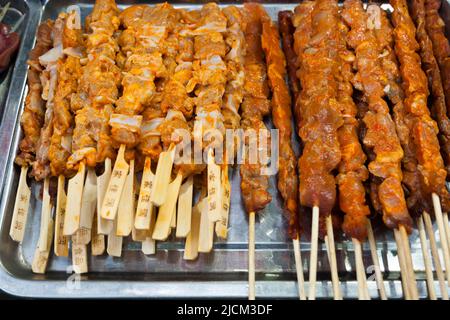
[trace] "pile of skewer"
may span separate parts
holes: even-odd
[[[353,241],[359,299],[370,299],[362,255],[362,243],[367,239],[371,251],[380,299],[387,299],[370,218],[381,217],[396,239],[405,299],[419,299],[408,237],[416,220],[426,269],[429,298],[436,299],[432,266],[434,264],[443,300],[448,298],[444,269],[450,285],[450,232],[447,211],[450,206],[450,197],[445,184],[450,165],[450,129],[448,116],[450,108],[450,51],[438,12],[440,2],[436,0],[413,0],[408,8],[406,0],[391,0],[392,14],[373,3],[365,7],[360,0],[346,0],[341,8],[335,0],[302,1],[294,11],[279,11],[278,27],[260,4],[247,3],[241,8],[229,6],[222,9],[212,2],[196,10],[176,9],[168,4],[132,6],[121,12],[113,0],[97,0],[83,27],[79,7],[71,6],[54,21],[44,21],[38,28],[35,48],[29,53],[28,92],[21,120],[23,135],[15,162],[22,167],[10,231],[13,240],[23,242],[31,192],[27,182],[27,174],[43,183],[40,233],[32,267],[34,273],[45,273],[52,245],[55,256],[68,256],[71,247],[73,270],[78,273],[87,273],[88,244],[93,255],[121,256],[123,238],[131,235],[133,240],[141,242],[143,254],[155,254],[156,241],[165,241],[175,228],[176,238],[186,238],[184,259],[196,259],[199,253],[213,250],[214,234],[226,240],[230,202],[229,166],[240,146],[246,160],[252,150],[251,139],[235,139],[228,145],[224,137],[226,129],[258,130],[266,144],[258,146],[258,152],[265,155],[278,151],[278,186],[289,220],[287,232],[293,240],[300,299],[306,299],[301,257],[299,214],[312,213],[308,299],[315,299],[319,236],[323,238],[328,252],[334,299],[342,299],[337,266],[334,235],[343,214],[342,230]],[[249,299],[255,299],[255,214],[270,204],[268,162],[244,162],[239,166],[243,203],[249,217]],[[263,120],[270,114],[278,131],[278,146],[270,151],[270,133]],[[292,117],[301,143],[301,156],[295,155],[292,143]],[[207,156],[201,163],[194,162],[196,142]],[[440,237],[440,248],[433,232],[431,213],[435,215]],[[180,128],[187,132],[188,148],[177,133]],[[178,163],[175,158],[181,151],[187,161]],[[445,269],[441,266],[439,250],[443,254]]]

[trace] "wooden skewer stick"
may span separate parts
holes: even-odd
[[[403,241],[402,243],[401,238],[399,230],[395,229],[394,230],[394,235],[397,245],[397,251],[400,268],[401,275],[402,281],[402,286],[404,294],[405,299],[407,300],[411,300],[411,296],[409,284],[409,275],[407,271],[406,263],[404,255]]]
[[[167,189],[167,196],[166,200],[163,205],[159,209],[158,216],[156,220],[155,227],[152,237],[155,240],[159,240],[163,241],[167,238],[170,232],[170,228],[173,214],[175,210],[182,179],[181,173],[178,173],[177,177],[169,185]]]
[[[175,144],[172,143],[167,151],[161,153],[159,157],[156,171],[154,179],[153,187],[150,200],[152,204],[158,207],[162,206],[165,202],[169,194],[168,188],[170,183],[172,168],[175,156],[176,149]]]
[[[184,255],[182,259],[189,260],[195,260],[198,256],[199,238],[201,211],[199,207],[200,203],[199,201],[192,209],[191,226],[190,230],[186,238]]]
[[[176,238],[186,238],[191,230],[192,211],[193,191],[193,176],[190,176],[186,181],[186,182],[181,185],[178,200],[177,216],[176,231]]]
[[[432,222],[429,212],[424,211],[422,217],[423,215],[425,226],[428,236],[430,242],[430,246],[434,264],[440,288],[441,296],[443,300],[449,300],[444,273],[441,264],[437,245]]]
[[[52,240],[53,236],[54,224],[53,219],[50,218],[49,223],[47,227],[48,231],[47,232],[48,239],[47,243],[47,247],[45,251],[41,251],[38,246],[36,248],[33,259],[32,264],[32,271],[33,273],[44,274],[47,267],[49,257],[50,253]]]
[[[446,233],[447,241],[447,245],[450,251],[450,225],[449,221],[448,214],[447,212],[444,212],[443,215],[444,228]]]
[[[97,213],[95,213],[94,218],[94,222],[92,227],[92,231],[91,238],[92,238],[91,243],[91,254],[94,256],[102,255],[104,253],[105,249],[105,237],[104,235],[99,233],[98,230],[98,221],[97,221],[99,218]]]
[[[316,292],[316,288],[317,266],[318,244],[318,240],[319,218],[319,207],[314,206],[312,212],[312,220],[311,243],[310,259],[309,278],[309,291],[308,300],[315,300]]]
[[[86,236],[85,234],[88,229],[80,228],[72,237],[72,264],[74,272],[77,274],[88,273],[87,252],[87,246],[85,243]]]
[[[41,219],[40,230],[39,241],[38,246],[40,251],[44,252],[47,251],[48,245],[48,227],[51,217],[52,206],[50,199],[49,188],[50,178],[48,177],[44,179],[43,190],[43,195],[42,206]]]
[[[79,163],[79,168],[76,175],[68,181],[67,201],[66,206],[63,234],[67,236],[72,235],[78,230],[80,223],[81,204],[82,200],[83,188],[85,176],[85,166],[84,162]]]
[[[80,214],[80,219],[79,228],[77,231],[77,237],[79,244],[83,244],[87,245],[91,240],[91,231],[93,222],[93,218],[95,213],[97,200],[97,179],[93,168],[88,168],[87,173],[83,189],[83,193]]]
[[[63,235],[64,221],[67,197],[65,193],[65,178],[62,174],[58,178],[57,196],[56,203],[55,223],[54,244],[54,252],[56,256],[60,256],[67,257],[69,251],[68,244],[69,240],[68,237]]]
[[[306,300],[306,294],[304,284],[303,266],[302,262],[300,246],[300,235],[298,235],[296,239],[293,239],[294,256],[296,269],[297,279],[297,283],[299,298],[301,300]]]
[[[210,227],[215,223],[210,221],[208,206],[209,205],[207,196],[203,198],[199,205],[199,209],[201,213],[200,220],[199,240],[198,247],[198,252],[205,253],[209,253],[212,249],[212,242],[214,230]],[[212,235],[211,233],[212,230]]]
[[[416,219],[421,244],[422,254],[424,261],[426,275],[426,279],[429,297],[432,301],[437,299],[435,290],[434,285],[433,273],[431,259],[429,254],[428,249],[426,234],[424,226],[423,217],[421,216]]]
[[[443,253],[444,259],[445,269],[447,280],[448,285],[450,286],[450,253],[448,243],[446,238],[446,234],[443,219],[442,210],[439,198],[434,192],[432,195],[432,200],[435,213],[436,220],[438,227],[441,246]]]
[[[117,218],[117,235],[124,237],[128,236],[131,232],[134,224],[135,199],[134,186],[134,160],[131,160],[130,163],[128,176],[127,176],[124,187],[122,191],[121,198],[119,204]]]
[[[9,233],[11,238],[15,241],[20,243],[23,241],[27,219],[28,215],[31,192],[26,180],[27,178],[28,166],[23,166],[21,170],[17,192],[15,202],[11,224]]]
[[[412,299],[414,300],[418,300],[419,299],[416,279],[415,277],[415,273],[412,260],[408,235],[404,226],[400,224],[400,232],[401,238],[403,242],[403,247],[405,251],[405,258],[407,269],[408,274],[409,272],[409,279],[410,291],[412,295]]]
[[[228,169],[227,167],[223,169],[221,179],[222,180],[221,185],[222,196],[221,203],[222,203],[221,210],[221,215],[220,220],[216,222],[216,227],[215,231],[218,237],[223,239],[227,239],[228,227],[228,223],[229,213],[231,201],[231,188],[229,179],[228,174]]]
[[[255,300],[255,212],[249,212],[249,217],[248,250],[248,279],[249,283],[248,300]]]
[[[106,157],[104,167],[104,173],[97,177],[97,230],[98,234],[104,235],[108,235],[111,231],[113,227],[113,221],[104,219],[100,215],[101,209],[106,191],[108,186],[112,171],[111,159]]]
[[[381,272],[378,254],[374,235],[372,226],[370,220],[367,220],[368,239],[373,263],[375,268],[375,277],[381,301],[382,300],[387,300],[387,297],[385,288],[383,280],[383,276]]]
[[[150,200],[154,181],[154,175],[151,170],[151,160],[148,156],[145,161],[142,177],[137,207],[135,216],[134,227],[139,230],[148,230],[150,227],[150,222],[153,211],[153,205]]]
[[[122,253],[122,246],[123,238],[119,236],[118,237],[116,233],[117,231],[117,216],[114,222],[113,228],[108,236],[107,247],[107,251],[108,255],[115,257],[120,257]]]
[[[121,145],[119,149],[118,153],[111,176],[103,201],[100,216],[104,219],[111,220],[115,220],[123,188],[128,174],[129,166],[124,157],[125,153],[125,145]]]
[[[219,220],[221,216],[221,210],[222,206],[221,201],[222,201],[221,182],[221,167],[215,163],[214,153],[212,149],[208,149],[207,170],[207,177],[208,199],[208,209],[209,219],[211,222],[215,222]]]
[[[359,297],[360,300],[371,300],[370,295],[368,291],[366,275],[362,254],[362,247],[361,243],[358,239],[352,238],[353,246],[354,244],[355,262],[357,274],[358,287]]]
[[[156,253],[156,241],[151,237],[154,229],[155,223],[155,214],[152,214],[150,218],[150,229],[145,231],[144,239],[145,240],[141,241],[142,245],[141,249],[144,254],[147,255],[151,255]]]
[[[327,236],[326,236],[329,246],[328,245],[329,252],[330,264],[332,280],[333,290],[335,300],[342,300],[342,296],[340,288],[340,284],[338,275],[336,255],[334,239],[334,235],[331,214],[326,218]]]

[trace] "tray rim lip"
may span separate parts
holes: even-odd
[[[34,279],[26,279],[15,277],[4,267],[0,259],[0,290],[17,297],[28,298],[70,298],[74,299],[91,298],[103,299],[116,298],[202,298],[206,299],[233,298],[238,298],[242,299],[247,297],[248,282],[240,280],[224,281],[189,281],[183,280],[161,281],[97,280],[86,279],[81,282],[86,284],[86,288],[76,291],[64,290],[66,281],[62,280]],[[4,108],[5,115],[0,126],[0,149],[6,142],[8,146],[7,152],[0,154],[0,160],[4,160],[0,165],[0,180],[2,184],[0,188],[0,227],[3,223],[7,201],[4,194],[8,182],[11,187],[12,174],[13,170],[7,171],[9,166],[15,162],[11,159],[16,155],[11,152],[11,147],[21,127],[17,123],[22,110],[25,92],[27,66],[22,65],[23,57],[27,58],[28,49],[25,53],[23,49],[34,45],[36,27],[41,21],[46,6],[57,0],[19,0],[28,6],[31,15],[23,34],[17,58],[13,67],[13,73]],[[292,291],[296,292],[297,280],[258,280],[255,286],[276,287],[275,294],[268,293],[258,296],[258,298],[294,299],[298,296],[292,295]],[[391,284],[398,288],[400,282],[396,280],[383,279],[388,289]],[[160,1],[141,0],[151,5]],[[16,85],[15,89],[21,89],[18,94],[13,93],[13,84]],[[423,286],[425,281],[419,280],[418,285]],[[132,292],[133,289],[138,289],[143,286],[143,290]],[[191,4],[187,1],[182,1],[178,4]],[[10,120],[9,126],[5,125],[6,119]],[[216,283],[226,284],[218,288]],[[321,297],[317,297],[328,299],[330,295]],[[102,291],[101,296],[94,293]],[[450,0],[444,0],[449,6]],[[345,283],[352,283],[357,282],[352,280]],[[331,281],[319,281],[328,284]],[[231,2],[223,1],[227,4],[231,5]],[[272,1],[267,4],[275,5]],[[119,290],[113,291],[114,286]],[[8,141],[3,140],[6,136]],[[116,1],[122,4],[121,0]],[[39,291],[41,295],[36,295]],[[399,297],[394,295],[394,299]]]

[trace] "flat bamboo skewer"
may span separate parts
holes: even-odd
[[[151,218],[153,214],[154,216],[153,209],[154,211],[153,205],[150,200],[151,198],[152,191],[154,179],[154,175],[151,169],[151,160],[148,156],[145,160],[138,200],[134,224],[134,228],[138,230],[147,230],[151,228]]]
[[[299,297],[299,300],[307,300],[304,284],[303,266],[302,262],[300,246],[300,235],[297,235],[297,238],[292,240],[293,241],[294,255],[296,269],[297,279],[297,285]]]
[[[64,220],[67,198],[64,188],[65,188],[65,178],[62,174],[58,178],[57,196],[56,203],[55,223],[54,246],[54,252],[56,256],[62,256],[67,257],[69,249],[68,246],[68,237],[63,235]]]
[[[116,160],[114,166],[103,201],[100,216],[104,219],[111,220],[115,220],[122,192],[129,170],[129,166],[124,157],[125,153],[125,145],[121,145],[118,152]]]
[[[117,231],[117,216],[114,222],[113,227],[109,234],[108,235],[107,248],[107,252],[109,256],[118,257],[120,257],[122,253],[122,246],[123,238],[119,236],[118,237],[116,233]]]
[[[94,216],[94,220],[92,228],[91,238],[91,254],[94,256],[102,255],[104,253],[105,249],[105,237],[104,235],[99,233],[98,230],[98,221],[99,217],[97,213],[97,211]]]
[[[423,215],[425,226],[428,236],[430,242],[430,246],[434,264],[440,288],[441,295],[443,300],[448,300],[449,298],[446,285],[445,276],[441,264],[437,245],[434,232],[433,227],[432,221],[429,213],[424,210]]]
[[[31,192],[26,180],[27,178],[28,166],[22,166],[19,181],[15,202],[13,213],[9,234],[12,239],[20,243],[23,241],[29,208],[29,204]]]
[[[377,251],[375,239],[372,226],[370,220],[367,220],[368,239],[373,263],[375,268],[375,277],[377,284],[378,289],[380,298],[382,300],[387,300],[387,297],[385,288],[383,280],[383,276],[381,272],[378,254]]]
[[[49,188],[50,178],[48,177],[44,179],[43,190],[42,210],[41,214],[40,237],[39,235],[38,247],[40,251],[45,252],[48,247],[49,236],[48,238],[48,226],[50,222],[51,216],[52,207],[50,199]]]
[[[439,198],[437,194],[433,193],[432,196],[432,200],[435,213],[436,220],[438,227],[440,238],[441,247],[443,252],[447,282],[450,287],[450,254],[444,225],[441,206]]]
[[[153,187],[150,200],[153,205],[159,207],[164,204],[169,193],[168,189],[170,182],[172,169],[175,156],[175,144],[172,143],[169,147],[168,150],[160,153],[154,179]]]
[[[309,289],[308,300],[315,300],[316,292],[316,286],[317,268],[318,246],[318,240],[319,218],[319,207],[314,205],[312,212],[312,220],[311,243],[310,257],[309,280]]]
[[[88,168],[87,173],[83,188],[81,208],[80,213],[79,228],[76,233],[77,233],[77,240],[80,242],[78,243],[87,245],[91,240],[93,218],[96,210],[97,194],[96,177],[95,172],[93,168]]]
[[[359,297],[360,300],[370,300],[370,295],[368,291],[366,275],[362,256],[362,248],[361,243],[358,239],[354,238],[352,238],[353,246],[354,244],[355,261],[357,276],[358,287]]]
[[[179,194],[178,199],[177,215],[176,230],[176,238],[186,238],[190,232],[192,227],[192,212],[193,190],[193,175],[187,179],[185,183],[181,185]]]
[[[328,243],[328,247],[330,264],[332,281],[333,291],[335,301],[336,300],[342,300],[342,295],[340,289],[340,285],[337,268],[337,263],[335,247],[334,239],[334,235],[331,214],[326,219],[326,223],[327,233],[325,241],[329,242]]]
[[[186,238],[184,255],[182,259],[189,260],[195,260],[198,256],[199,239],[200,225],[201,218],[200,201],[192,208],[191,226],[190,230]]]
[[[227,239],[228,229],[228,225],[229,213],[231,201],[231,187],[228,175],[228,167],[223,169],[221,177],[221,191],[222,195],[221,204],[221,215],[220,220],[216,222],[215,232],[218,237],[223,239]]]
[[[118,237],[119,236],[126,237],[131,233],[134,223],[135,201],[134,183],[135,177],[134,160],[130,160],[129,172],[124,185],[121,196],[118,209],[117,220],[117,229],[116,233]]]
[[[97,177],[97,230],[98,234],[103,235],[108,235],[111,231],[113,227],[113,221],[108,220],[104,219],[100,216],[101,209],[105,194],[108,186],[112,171],[112,166],[110,158],[106,158],[104,166],[104,173]]]
[[[32,266],[32,272],[35,273],[40,274],[44,274],[47,267],[53,236],[54,224],[53,219],[50,218],[47,228],[47,232],[46,233],[48,238],[47,242],[47,246],[46,250],[42,251],[40,250],[38,246],[37,246],[33,257]]]
[[[421,215],[417,220],[417,225],[419,233],[421,244],[422,254],[424,261],[426,276],[427,285],[429,297],[432,301],[437,299],[435,290],[434,285],[433,272],[432,268],[431,259],[428,250],[426,234],[424,226],[423,218]]]
[[[85,177],[85,171],[86,171],[84,162],[80,162],[79,167],[77,174],[68,181],[67,199],[64,223],[63,233],[66,237],[72,235],[78,230],[80,221],[81,207],[83,188]]]
[[[248,283],[248,300],[255,300],[255,212],[249,212],[248,237]]]

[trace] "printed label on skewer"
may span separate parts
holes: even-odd
[[[51,204],[49,190],[49,182],[50,184],[49,178],[44,179],[43,192],[42,208],[41,217],[41,225],[39,238],[39,242],[38,246],[40,251],[45,252],[48,246],[48,225],[51,218],[52,205]]]
[[[79,228],[73,236],[72,234],[72,242],[79,245],[88,245],[91,240],[91,229],[86,228],[82,227],[83,228]]]
[[[186,260],[193,260],[198,257],[199,237],[200,224],[201,216],[201,212],[199,207],[199,203],[193,207],[192,211],[191,224],[191,228],[189,233],[186,238],[184,256],[182,257]]]
[[[144,168],[139,195],[138,203],[136,211],[135,221],[134,225],[136,229],[141,230],[149,229],[150,225],[150,218],[153,210],[153,206],[150,200],[151,195],[153,186],[154,176],[151,170],[151,159],[147,157],[145,160]]]
[[[170,227],[172,220],[174,209],[175,211],[177,201],[182,178],[182,174],[178,174],[174,181],[169,184],[168,192],[168,196],[165,203],[159,208],[159,211],[155,226],[155,229],[153,233],[152,238],[156,240],[165,240],[168,236],[170,232]]]
[[[21,242],[23,241],[25,230],[28,214],[31,191],[27,184],[26,178],[28,169],[28,167],[22,167],[15,202],[10,230],[10,236],[14,241]]]
[[[127,236],[131,233],[134,222],[135,199],[134,188],[134,160],[130,161],[129,171],[122,193],[118,209],[117,220],[118,220],[117,227],[117,236]]]
[[[66,210],[63,233],[65,236],[72,235],[78,230],[80,223],[81,204],[83,191],[85,172],[85,165],[82,161],[79,166],[79,170],[75,176],[69,180],[68,185],[67,197]]]
[[[217,236],[223,239],[227,239],[228,225],[228,221],[230,205],[231,195],[231,188],[230,183],[228,177],[228,168],[225,168],[222,175],[221,183],[222,189],[221,188],[222,194],[222,199],[221,204],[222,202],[221,215],[220,220],[216,222],[216,229],[215,229]]]
[[[77,244],[73,242],[72,245],[72,259],[73,269],[75,273],[79,274],[86,273],[88,272],[87,257],[87,246],[82,244]]]
[[[102,218],[110,220],[114,220],[116,216],[119,203],[121,195],[128,173],[129,166],[124,159],[125,146],[121,145],[111,176],[105,196],[102,204],[101,215]]]
[[[93,218],[97,203],[97,180],[95,172],[92,168],[89,168],[86,177],[85,184],[84,184],[82,200],[80,218],[80,228],[92,229]]]
[[[177,238],[185,238],[189,234],[191,227],[192,204],[193,196],[193,178],[191,175],[186,181],[180,188],[180,192],[178,200],[177,218],[176,235]]]
[[[91,252],[93,256],[97,256],[103,254],[105,250],[105,237],[103,234],[99,234],[98,231],[97,227],[98,223],[97,222],[98,216],[96,212],[94,216],[94,221],[91,233]]]
[[[54,248],[54,252],[56,256],[67,257],[69,252],[68,243],[68,237],[63,235],[64,222],[66,206],[66,201],[67,199],[64,188],[65,184],[65,179],[63,175],[58,177],[58,184],[56,204],[55,223]]]
[[[101,176],[97,177],[97,214],[101,212],[101,209],[104,198],[109,182],[112,170],[111,165],[111,159],[107,158],[105,161],[105,165],[104,172]],[[104,235],[108,235],[111,231],[113,227],[113,221],[107,220],[102,218],[98,214],[97,227],[98,233]]]
[[[221,180],[221,168],[215,162],[214,156],[211,148],[208,152],[207,180],[208,194],[208,210],[209,218],[211,222],[215,222],[219,220],[221,215]]]
[[[51,248],[52,238],[53,238],[54,222],[51,218],[48,225],[48,229],[47,234],[48,235],[47,250],[43,251],[40,251],[39,247],[37,245],[34,255],[32,263],[32,272],[35,273],[41,274],[45,273]]]

